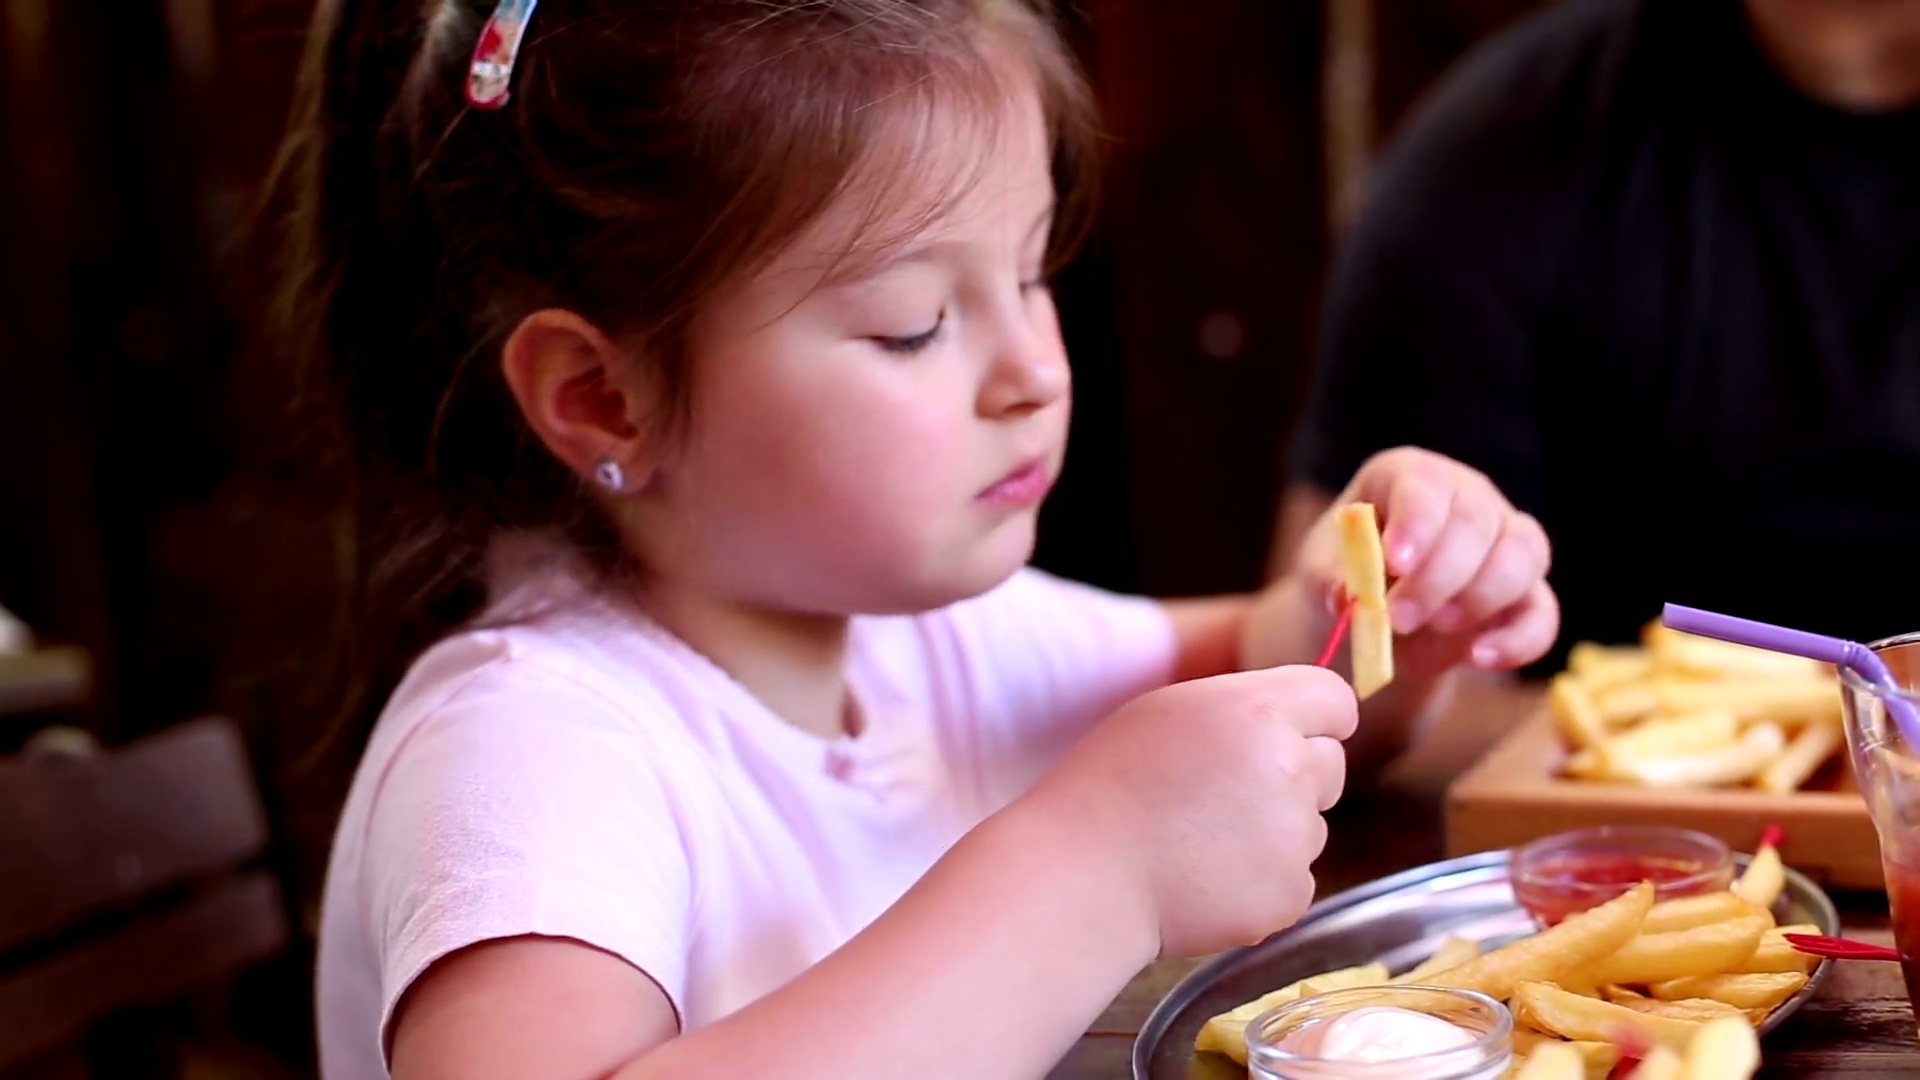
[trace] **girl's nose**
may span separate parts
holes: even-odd
[[[1070,390],[1071,373],[1059,335],[1048,327],[1037,327],[1023,324],[1004,341],[995,358],[981,391],[979,410],[982,415],[991,418],[1018,416],[1037,411],[1064,398]]]

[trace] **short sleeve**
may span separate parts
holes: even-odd
[[[382,1042],[385,1046],[395,1006],[406,989],[434,962],[461,948],[491,940],[534,935],[575,939],[623,958],[657,982],[683,1017],[692,896],[683,831],[639,726],[592,691],[533,663],[508,661],[485,669],[416,725],[396,751],[372,804],[361,856],[367,918],[380,953]]]
[[[963,718],[1002,769],[1019,782],[1030,780],[1091,725],[1133,697],[1165,685],[1172,676],[1175,647],[1172,626],[1163,606],[1153,599],[1118,594],[1028,568],[989,593],[949,609],[946,619],[959,643],[957,660],[974,705]]]

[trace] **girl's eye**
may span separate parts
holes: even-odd
[[[945,314],[943,310],[932,327],[923,332],[907,336],[886,336],[874,337],[870,339],[884,351],[897,354],[911,354],[920,352],[932,344],[936,339],[944,325]]]
[[[1046,276],[1037,276],[1029,279],[1025,279],[1020,282],[1020,288],[1023,294],[1031,293],[1037,291],[1047,291],[1051,289],[1051,282]]]

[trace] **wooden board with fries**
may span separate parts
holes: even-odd
[[[1847,766],[1838,681],[1830,668],[1812,661],[1685,634],[1653,623],[1638,646],[1575,645],[1566,670],[1549,682],[1543,711],[1503,739],[1448,789],[1447,848],[1456,854],[1518,845],[1554,833],[1601,824],[1658,824],[1698,829],[1737,847],[1750,843],[1761,823],[1779,823],[1788,831],[1787,860],[1816,880],[1843,887],[1879,888],[1883,882],[1875,833]]]
[[[1332,970],[1284,985],[1207,1019],[1194,1039],[1194,1052],[1246,1064],[1245,1026],[1276,1005],[1335,989],[1403,983],[1476,990],[1505,1002],[1515,1018],[1515,1076],[1537,1080],[1582,1080],[1609,1076],[1625,1054],[1641,1062],[1633,1077],[1732,1080],[1750,1077],[1759,1064],[1758,1030],[1808,986],[1819,962],[1785,944],[1786,932],[1815,932],[1813,926],[1777,925],[1783,874],[1777,854],[1768,849],[1755,858],[1730,891],[1656,902],[1652,885],[1644,883],[1616,898],[1543,930],[1486,950],[1470,937],[1450,936],[1426,959],[1396,977],[1381,961]]]

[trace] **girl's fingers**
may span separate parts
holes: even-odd
[[[1505,518],[1499,537],[1471,581],[1439,610],[1429,622],[1433,629],[1446,633],[1477,625],[1498,615],[1525,598],[1534,583],[1544,578],[1548,565],[1549,547],[1544,533],[1532,517],[1522,514],[1510,514]]]
[[[1422,628],[1444,605],[1454,602],[1468,585],[1474,581],[1502,533],[1504,520],[1509,516],[1505,502],[1487,485],[1463,483],[1452,500],[1449,518],[1424,559],[1412,571],[1394,584],[1388,596],[1390,618],[1396,633],[1407,634]]]
[[[1551,648],[1559,630],[1559,609],[1557,599],[1545,580],[1535,582],[1525,598],[1500,615],[1492,627],[1478,637],[1471,646],[1470,659],[1474,666],[1486,670],[1503,670],[1520,667],[1537,660]]]
[[[1405,576],[1426,558],[1450,518],[1459,468],[1437,456],[1416,451],[1390,451],[1377,457],[1357,477],[1350,497],[1374,503],[1382,512],[1382,543],[1388,572],[1391,577]]]

